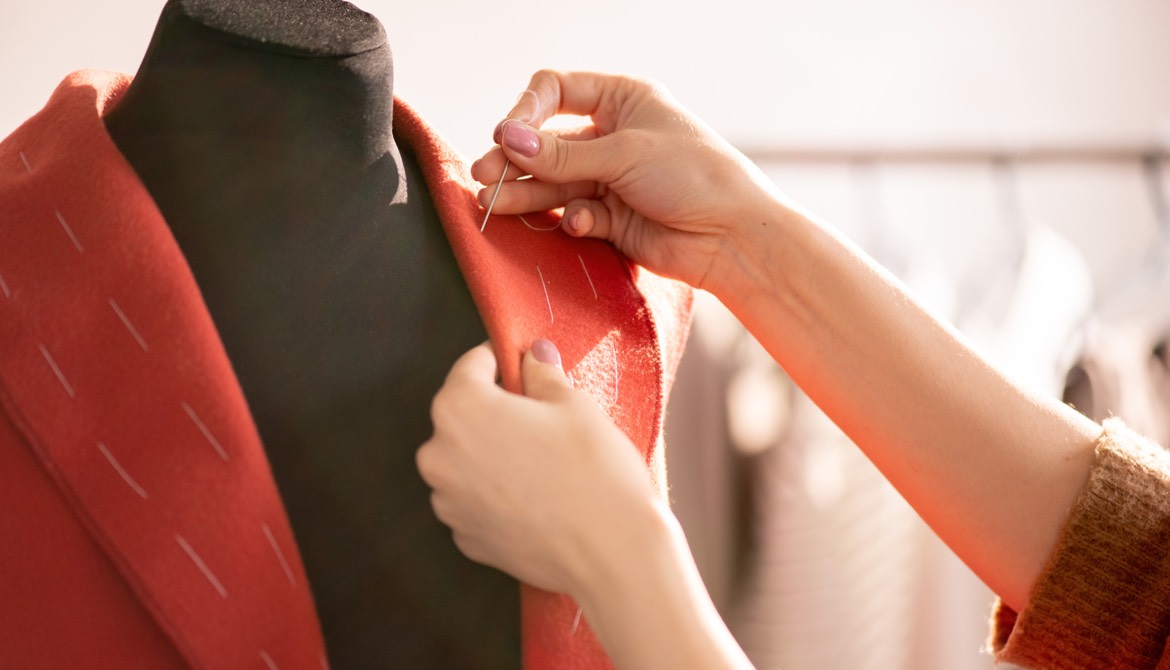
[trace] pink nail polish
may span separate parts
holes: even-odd
[[[507,123],[508,119],[505,119],[497,124],[493,131],[493,141],[497,144],[501,144],[502,131],[505,124]]]
[[[537,361],[547,364],[554,365],[559,368],[563,367],[560,354],[555,345],[551,341],[541,338],[532,343],[532,352]]]
[[[571,231],[575,233],[579,233],[581,227],[580,216],[579,212],[571,215],[567,222],[568,227]]]
[[[506,123],[503,129],[503,144],[514,151],[526,157],[534,157],[540,152],[540,139],[534,130],[518,122]]]

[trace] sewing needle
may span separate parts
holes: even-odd
[[[506,159],[504,168],[484,217],[480,231],[483,233],[497,198],[504,182],[504,178],[510,165],[510,159]]]

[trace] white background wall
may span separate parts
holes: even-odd
[[[1009,140],[1144,141],[1165,133],[1170,114],[1170,3],[1160,0],[771,0],[723,0],[719,2],[596,0],[587,3],[444,0],[368,0],[356,4],[383,20],[396,58],[398,92],[410,101],[466,155],[487,147],[492,127],[539,67],[582,68],[626,72],[658,78],[722,133],[739,144],[968,141]],[[160,0],[113,0],[106,2],[0,0],[0,131],[4,134],[38,108],[64,73],[82,66],[135,71],[162,4]]]

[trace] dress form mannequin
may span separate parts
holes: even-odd
[[[413,467],[414,448],[430,434],[428,403],[456,356],[487,337],[450,251],[413,156],[396,146],[392,132],[392,60],[379,21],[340,0],[170,0],[134,82],[106,121],[110,134],[158,204],[193,271],[249,403],[299,543],[334,667],[515,667],[519,665],[516,582],[462,558],[430,511],[428,493]]]

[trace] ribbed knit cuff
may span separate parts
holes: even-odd
[[[1054,551],[1032,591],[1028,605],[1018,614],[998,602],[993,614],[990,644],[998,660],[1043,670],[1129,670],[1170,668],[1170,661],[1162,662],[1170,630],[1170,453],[1130,430],[1120,420],[1106,420],[1105,429],[1096,446],[1096,461],[1085,489],[1071,512]]]

